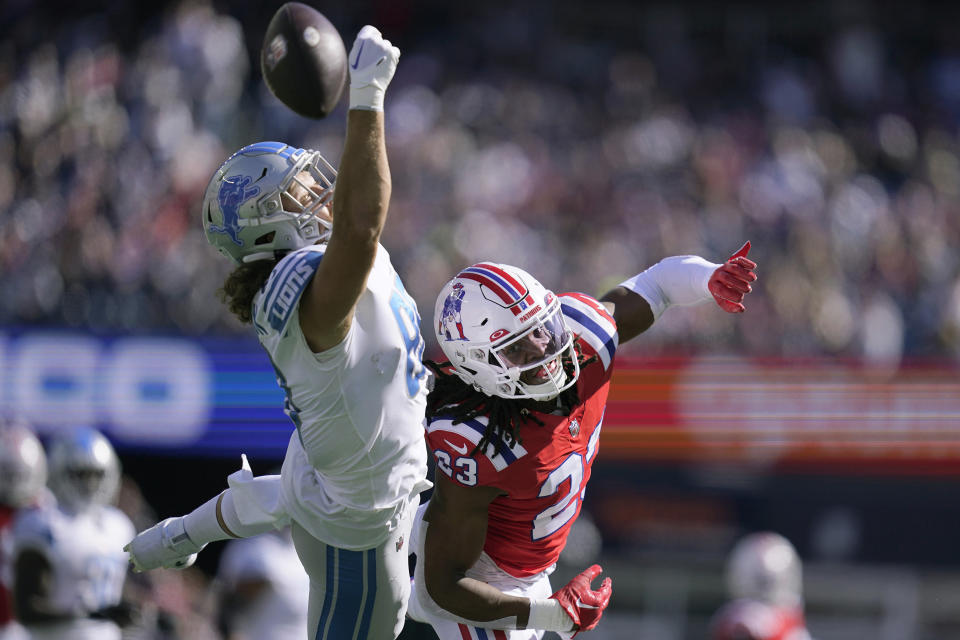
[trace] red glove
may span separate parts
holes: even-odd
[[[592,580],[602,573],[602,568],[598,565],[593,565],[574,578],[565,586],[551,596],[558,601],[577,626],[581,632],[595,628],[608,604],[612,593],[612,582],[609,577],[605,578],[601,584],[599,590],[594,591],[591,587]]]
[[[727,262],[715,270],[708,282],[708,289],[722,309],[730,313],[743,313],[745,308],[742,302],[746,293],[753,291],[750,283],[756,281],[757,277],[753,270],[757,267],[756,263],[746,258],[751,246],[748,240]]]

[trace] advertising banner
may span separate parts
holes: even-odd
[[[875,467],[880,472],[960,473],[960,365],[951,361],[913,361],[888,370],[853,361],[826,359],[793,360],[716,357],[643,359],[625,356],[617,361],[600,442],[605,458],[670,463],[707,463],[862,471]],[[0,414],[29,420],[42,435],[72,425],[92,425],[108,433],[121,450],[200,456],[234,456],[240,453],[281,458],[294,427],[282,410],[284,398],[266,353],[251,339],[201,339],[155,336],[98,336],[66,331],[0,331]]]

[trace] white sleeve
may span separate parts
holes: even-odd
[[[711,295],[708,288],[708,283],[715,270],[721,266],[707,261],[699,256],[669,256],[640,273],[625,281],[620,285],[640,295],[649,303],[655,319],[659,318],[666,309],[673,305],[692,305],[710,299]]]
[[[262,290],[254,300],[253,319],[256,330],[260,336],[269,334],[282,335],[291,318],[296,316],[295,312],[299,305],[300,298],[312,279],[324,255],[325,245],[312,245],[289,253],[274,267]]]

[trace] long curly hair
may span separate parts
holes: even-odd
[[[242,264],[232,271],[227,277],[218,293],[220,298],[240,321],[246,324],[251,323],[253,311],[252,306],[253,300],[258,291],[264,286],[278,259],[271,260],[260,260]]]
[[[545,407],[544,402],[530,399],[513,400],[496,396],[489,396],[466,383],[455,374],[450,361],[438,363],[427,359],[425,363],[433,373],[435,378],[434,385],[427,398],[426,417],[428,421],[437,418],[449,418],[456,424],[482,416],[488,417],[488,424],[481,439],[470,454],[475,455],[486,450],[491,443],[498,452],[504,452],[522,440],[519,435],[520,426],[530,421],[542,427],[545,423],[533,413]],[[567,416],[580,402],[577,384],[560,393],[556,405],[551,399],[549,411],[557,407]],[[579,338],[574,339],[574,353],[581,370],[596,360],[596,354],[586,359],[582,354]],[[573,376],[574,366],[571,355],[563,359],[564,369],[569,376]]]

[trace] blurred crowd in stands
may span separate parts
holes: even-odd
[[[595,295],[667,255],[694,253],[719,263],[749,238],[761,277],[745,317],[720,319],[712,312],[676,313],[637,345],[645,353],[703,348],[768,356],[837,355],[891,363],[902,357],[960,355],[960,43],[948,5],[875,8],[868,3],[811,3],[801,11],[784,5],[700,3],[648,6],[629,2],[488,4],[468,9],[413,1],[320,7],[340,29],[348,49],[359,26],[374,23],[404,52],[386,103],[394,195],[384,243],[429,324],[438,289],[458,268],[483,258],[524,266],[555,291],[582,290]],[[337,164],[346,105],[322,122],[296,117],[267,92],[259,73],[259,44],[274,5],[240,2],[221,5],[192,1],[133,10],[111,1],[60,13],[26,2],[3,3],[0,47],[0,326],[65,326],[107,332],[178,332],[193,335],[246,332],[216,299],[229,265],[206,245],[199,222],[199,205],[207,179],[227,154],[250,142],[272,138],[323,151]]]

